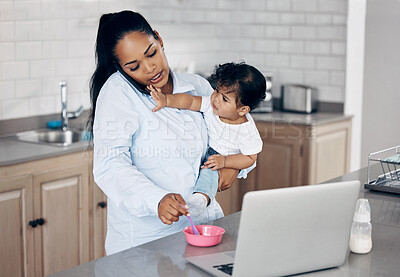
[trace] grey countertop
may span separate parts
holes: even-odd
[[[80,142],[66,147],[53,146],[49,144],[38,144],[18,141],[6,135],[0,137],[0,166],[6,166],[51,157],[82,151],[88,148],[89,145],[87,141]],[[272,122],[285,124],[304,125],[319,125],[344,120],[352,117],[337,113],[316,113],[308,114],[292,113],[275,111],[271,113],[251,113],[255,121]]]
[[[52,275],[56,277],[77,276],[115,277],[120,276],[161,276],[165,277],[188,276],[209,276],[208,274],[185,261],[184,257],[201,255],[235,249],[240,217],[240,212],[238,212],[210,223],[223,227],[226,231],[220,244],[214,247],[205,248],[195,247],[187,244],[183,233],[180,232],[146,244],[123,251]],[[400,271],[400,196],[391,194],[374,192],[361,189],[359,198],[367,198],[370,202],[372,218],[372,235],[373,247],[370,253],[362,255],[350,253],[344,265],[331,269],[323,270],[300,275],[299,276],[379,276],[398,276]],[[367,176],[367,168],[362,169],[345,175],[330,181],[337,181],[360,180],[362,184],[366,182]],[[379,167],[375,166],[372,173],[375,174],[379,171]]]
[[[0,137],[0,166],[6,166],[30,161],[63,155],[83,151],[89,148],[89,141],[84,141],[78,142],[66,147],[54,146],[47,144],[32,143],[19,141],[8,137]]]
[[[345,120],[353,117],[350,115],[345,115],[337,113],[313,113],[309,114],[297,113],[285,112],[276,111],[269,113],[250,113],[255,121],[271,122],[278,123],[287,124],[289,123],[295,125],[305,125],[310,126],[325,124]]]

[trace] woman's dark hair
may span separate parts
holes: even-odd
[[[90,87],[91,107],[90,116],[87,125],[89,131],[93,131],[93,126],[96,106],[96,102],[102,87],[107,80],[116,70],[113,63],[118,61],[115,53],[115,49],[119,41],[126,35],[132,32],[140,32],[158,39],[157,35],[143,16],[138,13],[131,11],[123,11],[116,13],[111,13],[102,15],[99,22],[98,30],[95,49],[96,67],[95,71],[90,80]]]
[[[214,81],[218,89],[222,87],[227,88],[232,92],[236,92],[237,96],[236,103],[239,104],[250,107],[252,111],[266,95],[266,80],[262,73],[254,67],[246,64],[243,62],[237,63],[228,63],[217,65],[214,72],[211,76],[211,81]]]

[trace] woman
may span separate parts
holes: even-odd
[[[108,197],[108,207],[106,249],[107,255],[180,231],[188,224],[188,220],[179,216],[188,214],[185,199],[192,193],[207,146],[207,131],[201,113],[175,109],[164,109],[157,113],[151,112],[155,105],[150,95],[142,89],[148,85],[160,88],[163,94],[180,93],[188,93],[196,95],[210,95],[213,90],[206,80],[196,75],[174,73],[169,68],[162,39],[159,35],[140,14],[128,10],[117,13],[103,15],[100,20],[96,45],[96,69],[91,80],[91,93],[92,109],[91,120],[94,138],[94,177],[97,184]],[[197,223],[206,222],[223,216],[222,210],[214,198],[201,217],[195,219]],[[229,188],[238,174],[236,170],[226,169],[220,171],[220,191]]]

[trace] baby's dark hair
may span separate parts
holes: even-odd
[[[265,98],[266,86],[266,80],[262,73],[254,67],[243,62],[237,63],[228,63],[217,65],[214,72],[211,76],[211,80],[215,82],[218,89],[222,87],[227,88],[232,92],[237,92],[237,97],[236,102],[238,105],[249,106],[251,111]]]

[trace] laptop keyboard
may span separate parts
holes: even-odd
[[[233,267],[233,263],[229,263],[228,264],[216,265],[212,267],[217,269],[229,275],[232,275]]]

